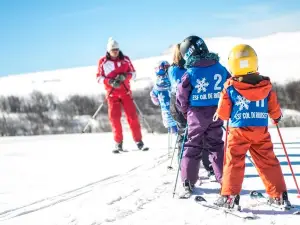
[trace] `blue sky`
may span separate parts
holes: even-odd
[[[171,45],[180,41],[188,35],[195,34],[204,38],[225,36],[254,37],[266,35],[276,32],[296,31],[300,30],[300,0],[294,0],[244,0],[219,0],[209,1],[191,0],[187,1],[163,0],[0,0],[0,76],[11,74],[15,74],[74,67],[96,65],[99,58],[105,54],[107,40],[111,35],[118,41],[122,50],[132,59],[154,56],[158,55]]]

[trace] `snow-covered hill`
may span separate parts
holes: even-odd
[[[213,225],[217,224],[228,225],[252,224],[259,225],[290,225],[299,224],[299,216],[279,211],[275,212],[271,208],[262,206],[251,208],[248,193],[252,190],[259,190],[264,191],[264,187],[255,169],[247,159],[245,176],[240,203],[247,210],[252,211],[259,217],[253,221],[239,219],[210,209],[202,208],[194,202],[193,198],[186,200],[172,199],[177,169],[176,159],[173,163],[174,170],[170,171],[166,167],[170,165],[167,148],[167,135],[160,135],[144,134],[145,143],[150,146],[151,150],[147,152],[136,151],[129,132],[125,134],[125,147],[129,152],[116,155],[111,153],[112,141],[112,133],[101,134],[57,135],[26,137],[9,137],[0,139],[0,225],[7,225],[139,225],[201,225]],[[300,200],[296,196],[297,191],[275,128],[271,130],[272,139],[275,144],[275,151],[281,163],[288,189],[290,201],[295,205],[300,206]],[[202,185],[197,187],[197,194],[202,193],[208,200],[214,200],[217,196],[219,185],[204,179]],[[288,144],[288,152],[299,183],[300,181],[300,144]],[[281,130],[285,142],[299,142],[300,138],[299,128],[286,128]],[[180,182],[177,183],[177,193],[182,190]],[[205,172],[202,168],[198,174],[205,177]]]
[[[275,82],[283,83],[292,79],[299,79],[298,71],[300,71],[300,48],[297,47],[300,39],[300,32],[293,32],[291,33],[279,33],[264,37],[254,39],[246,40],[239,38],[229,37],[213,38],[205,40],[210,50],[219,53],[222,63],[227,67],[227,57],[230,50],[235,44],[244,43],[252,45],[256,50],[259,57],[260,72],[265,75],[270,76]],[[62,98],[72,94],[92,95],[101,93],[104,89],[96,83],[95,76],[97,69],[97,65],[92,65],[87,67],[64,69],[26,74],[6,76],[0,78],[0,95],[26,95],[34,90],[38,90],[47,93],[52,93]],[[154,78],[153,69],[156,62],[163,59],[171,62],[172,56],[168,50],[166,55],[143,59],[134,60],[133,63],[137,71],[137,81],[132,83],[133,89],[143,88],[148,85]]]

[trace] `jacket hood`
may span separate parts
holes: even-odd
[[[250,74],[245,76],[237,77],[233,77],[228,80],[225,84],[225,87],[232,86],[243,96],[247,99],[251,101],[256,101],[264,99],[267,97],[272,89],[272,85],[269,77],[262,76],[257,74]]]

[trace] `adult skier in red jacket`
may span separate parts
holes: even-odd
[[[132,93],[130,87],[130,80],[135,78],[135,70],[128,56],[126,56],[120,51],[118,42],[109,37],[107,45],[107,54],[99,60],[97,78],[98,83],[104,84],[107,93],[106,96],[108,104],[108,114],[114,136],[114,139],[116,143],[113,153],[119,153],[119,151],[123,151],[123,137],[121,121],[122,109],[122,105],[124,110],[126,117],[130,127],[133,138],[139,149],[144,149],[144,144],[142,140],[141,127],[134,102],[132,98]]]

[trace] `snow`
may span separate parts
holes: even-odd
[[[299,117],[300,119],[300,112],[296,110],[288,109],[283,109],[283,115],[286,115],[284,114],[294,116],[296,117]]]
[[[199,224],[203,225],[218,224],[243,224],[298,224],[299,217],[283,212],[276,213],[267,208],[262,207],[260,211],[253,210],[260,217],[253,221],[247,221],[209,209],[203,208],[195,203],[193,199],[181,200],[172,197],[177,169],[176,159],[173,163],[174,170],[166,169],[170,164],[167,147],[167,135],[143,133],[145,142],[151,149],[147,152],[137,151],[129,133],[125,133],[124,145],[129,152],[116,155],[111,153],[113,141],[111,133],[103,133],[99,134],[84,134],[54,135],[19,137],[5,137],[0,140],[0,224],[11,225],[52,225],[56,224],[87,225],[121,224],[126,225],[149,225],[157,224],[168,225]],[[300,183],[300,170],[300,128],[285,128],[281,131],[285,142],[298,142],[298,144],[291,144],[287,145],[294,171]],[[300,206],[300,199],[295,198],[297,191],[283,152],[276,129],[270,129],[276,152],[281,163],[288,189],[291,202],[296,205]],[[254,168],[247,161],[246,170],[241,199],[241,205],[245,207],[249,205],[247,192],[254,189],[264,191],[264,187]],[[203,193],[207,199],[215,199],[217,195],[218,184],[203,179],[202,185],[197,188],[197,193]],[[204,177],[205,171],[201,168],[199,175]],[[181,191],[181,186],[178,181],[177,192]]]
[[[210,50],[219,54],[221,58],[221,63],[227,67],[227,58],[230,50],[235,44],[246,43],[252,45],[258,54],[259,60],[259,70],[263,75],[270,76],[273,82],[284,83],[288,81],[298,79],[298,75],[295,71],[300,71],[300,48],[297,48],[300,38],[300,32],[292,32],[290,33],[278,33],[271,35],[253,39],[244,39],[232,37],[209,38],[205,40]],[[75,94],[86,95],[97,95],[103,92],[103,88],[96,81],[97,64],[85,67],[73,68],[16,75],[5,76],[0,78],[0,95],[18,95],[25,96],[35,90],[54,94],[61,99],[65,98],[69,95]],[[172,53],[168,50],[165,55],[142,59],[132,60],[137,72],[137,81],[132,83],[133,90],[142,89],[149,85],[155,79],[154,68],[158,61],[163,60],[172,61]]]

